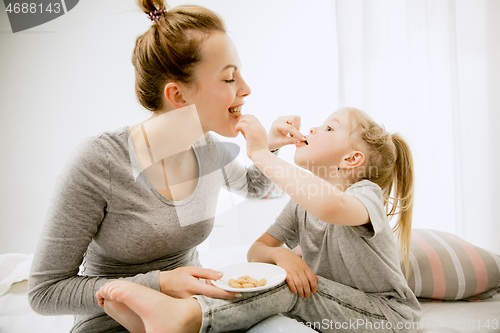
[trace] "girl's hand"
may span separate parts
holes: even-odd
[[[305,141],[304,137],[299,131],[301,125],[301,121],[299,116],[291,115],[289,116],[282,116],[277,118],[273,123],[269,132],[268,137],[268,146],[269,150],[277,149],[289,144],[295,144],[297,140],[301,141]]]
[[[260,150],[264,150],[268,151],[267,136],[265,128],[261,124],[260,122],[255,116],[246,114],[239,117],[235,130],[241,132],[246,140],[247,148],[247,156],[251,159],[253,153]]]
[[[276,264],[286,270],[287,274],[286,280],[292,293],[298,293],[298,297],[304,297],[309,298],[311,294],[317,292],[317,284],[318,278],[309,267],[305,261],[290,250],[283,248],[277,248],[273,253],[274,260]]]
[[[198,279],[217,280],[221,278],[223,274],[214,270],[191,266],[186,267],[182,267],[169,271],[164,271],[160,272],[160,288],[163,293],[176,298],[188,298],[194,295],[203,295],[214,298],[225,299],[233,299],[237,293],[226,291],[210,284],[204,283]]]

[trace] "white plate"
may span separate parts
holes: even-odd
[[[219,280],[212,280],[213,285],[225,290],[235,292],[250,292],[261,291],[273,288],[281,283],[286,279],[287,273],[283,268],[275,265],[263,263],[242,263],[240,264],[230,265],[218,270],[224,273],[223,277]],[[236,279],[245,275],[249,276],[257,280],[266,279],[267,282],[265,286],[250,288],[233,288],[226,282],[230,279]]]

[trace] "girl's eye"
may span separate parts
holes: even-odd
[[[227,83],[232,83],[236,81],[233,79],[229,79],[231,80],[223,80]]]
[[[334,129],[329,126],[327,126],[327,131],[334,131],[332,130]]]

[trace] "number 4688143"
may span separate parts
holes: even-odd
[[[44,4],[28,3],[8,3],[6,10],[9,14],[12,13],[17,14],[21,13],[26,14],[33,13],[31,14],[38,13],[48,12],[51,13],[56,13],[56,14],[61,12],[61,3],[50,3],[44,8]]]

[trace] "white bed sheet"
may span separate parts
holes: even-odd
[[[0,333],[64,333],[69,332],[73,322],[73,316],[42,316],[35,313],[29,306],[27,299],[27,281],[32,255],[4,254],[0,256],[0,294],[7,283],[10,287],[0,298]],[[500,294],[481,302],[467,302],[463,301],[435,303],[422,303],[424,313],[418,333],[463,333],[467,332],[486,333],[500,332]],[[246,253],[249,246],[245,245],[200,252],[200,259],[204,266],[216,269],[224,266],[246,261]]]
[[[479,302],[456,301],[452,302],[441,302],[433,303],[429,302],[421,303],[423,309],[422,328],[417,332],[422,333],[440,332],[457,333],[475,332],[479,333],[496,332],[500,332],[500,293],[492,298],[486,299]]]

